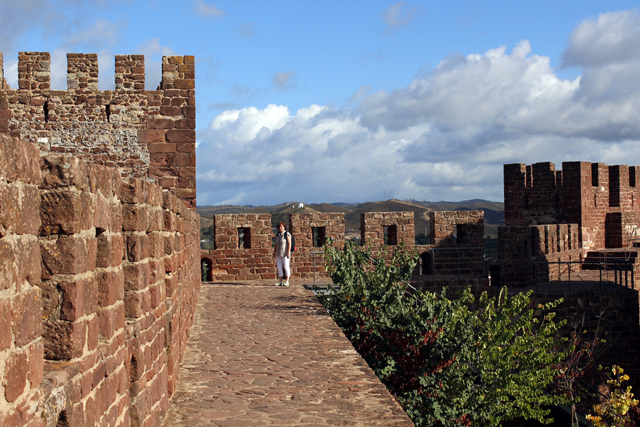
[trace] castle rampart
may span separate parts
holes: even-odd
[[[158,426],[177,381],[179,362],[183,354],[200,287],[199,216],[168,190],[138,178],[122,177],[119,170],[89,163],[71,156],[59,155],[41,157],[37,145],[0,133],[0,258],[2,279],[0,285],[0,426]]]
[[[421,264],[415,272],[419,275],[432,274],[436,269],[441,274],[463,274],[483,278],[483,253],[484,211],[431,212],[432,245],[415,245],[414,212],[401,212],[361,213],[361,245],[371,244],[376,252],[384,246],[391,248],[401,244],[417,251],[420,255]],[[277,279],[273,258],[271,218],[270,214],[229,214],[225,215],[214,215],[214,235],[215,249],[202,250],[201,257],[207,268],[207,281],[222,281]],[[338,248],[343,248],[345,240],[345,222],[343,213],[291,213],[289,217],[289,231],[295,236],[297,249],[292,256],[291,267],[292,277],[307,279],[315,277],[327,279],[322,246],[329,241]],[[392,251],[388,251],[388,257],[392,256]]]
[[[637,166],[616,165],[610,166],[600,163],[576,162],[563,162],[563,171],[556,171],[553,163],[540,163],[529,166],[522,164],[504,165],[505,217],[505,226],[575,223],[580,226],[579,237],[582,249],[587,250],[621,247],[627,244],[636,225],[635,219],[640,211],[637,203],[638,197],[638,189],[636,185]]]
[[[157,90],[145,90],[145,64],[143,55],[116,55],[115,60],[115,91],[102,91],[98,89],[98,59],[96,54],[83,54],[71,53],[67,55],[67,90],[51,90],[50,85],[50,54],[46,52],[20,52],[18,60],[18,89],[10,89],[5,81],[1,52],[0,57],[0,131],[18,134],[23,139],[37,144],[42,155],[54,153],[67,153],[96,164],[117,167],[123,176],[131,176],[159,184],[162,188],[171,189],[194,208],[196,196],[195,169],[195,65],[193,56],[164,56],[162,62],[162,80]]]

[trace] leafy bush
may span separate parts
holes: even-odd
[[[439,293],[423,292],[408,292],[406,284],[417,262],[417,256],[400,244],[388,261],[385,246],[375,258],[370,246],[356,247],[347,242],[342,252],[331,246],[324,247],[329,275],[338,288],[330,288],[330,294],[322,298],[322,302],[357,350],[396,397],[417,426],[497,426],[502,421],[522,417],[548,423],[549,412],[544,406],[560,403],[564,398],[543,392],[558,373],[556,367],[565,355],[556,351],[554,345],[560,324],[553,323],[554,314],[547,311],[558,305],[561,300],[537,308],[545,313],[540,320],[528,306],[530,293],[509,296],[504,288],[497,298],[489,298],[486,293],[476,300],[468,289],[452,300],[448,298],[446,289]]]
[[[609,389],[602,402],[593,406],[595,415],[590,414],[585,417],[592,422],[595,427],[635,427],[640,425],[640,409],[638,406],[638,400],[633,398],[632,387],[623,388],[622,383],[629,380],[629,376],[625,374],[623,368],[614,365],[611,369],[613,375],[607,382]]]

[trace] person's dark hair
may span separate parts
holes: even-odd
[[[286,232],[286,228],[287,228],[285,223],[284,222],[280,222],[278,225],[278,230],[281,224],[283,226],[284,228]]]

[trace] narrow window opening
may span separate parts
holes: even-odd
[[[501,284],[501,274],[500,267],[495,265],[490,267],[489,271],[490,277],[489,276],[490,282],[490,286],[500,286]]]
[[[326,241],[326,231],[325,227],[312,227],[313,248],[314,247],[321,247],[325,245]]]
[[[634,167],[630,167],[629,170],[629,186],[632,187],[636,187],[636,168]]]
[[[49,102],[45,102],[44,105],[44,119],[45,123],[48,123],[49,119]]]
[[[429,252],[425,252],[420,255],[421,264],[422,264],[421,274],[424,275],[433,274],[433,260],[431,255]]]
[[[527,194],[526,196],[525,194],[525,209],[529,209],[529,197],[531,197]]]
[[[111,111],[110,110],[110,104],[107,104],[105,107],[106,121],[109,122],[110,120]]]
[[[457,244],[461,244],[468,243],[468,233],[467,224],[456,224],[456,242]]]
[[[388,225],[390,226],[385,226],[383,227],[384,231],[384,243],[387,245],[394,246],[398,244],[397,239],[397,226],[395,225]]]
[[[238,246],[239,248],[250,249],[251,247],[251,235],[250,228],[246,227],[244,228],[238,228]]]
[[[599,186],[599,170],[597,162],[596,164],[592,164],[592,186],[596,187]]]

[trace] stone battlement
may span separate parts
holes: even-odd
[[[0,132],[15,134],[25,141],[36,143],[42,155],[54,153],[67,153],[94,163],[118,168],[122,175],[145,179],[173,192],[194,208],[196,201],[195,160],[195,62],[193,56],[164,56],[162,62],[162,80],[157,90],[144,90],[145,68],[144,55],[116,55],[115,60],[115,91],[102,91],[98,89],[98,54],[67,54],[67,90],[50,90],[50,54],[46,52],[20,52],[18,60],[18,89],[10,89],[4,77],[2,53],[0,53]]]
[[[41,156],[35,144],[0,133],[0,313],[0,426],[102,426],[157,425],[166,412],[169,398],[174,390],[200,288],[199,247],[199,216],[170,191],[142,179],[122,176],[118,169],[88,163],[75,157],[64,155]]]

